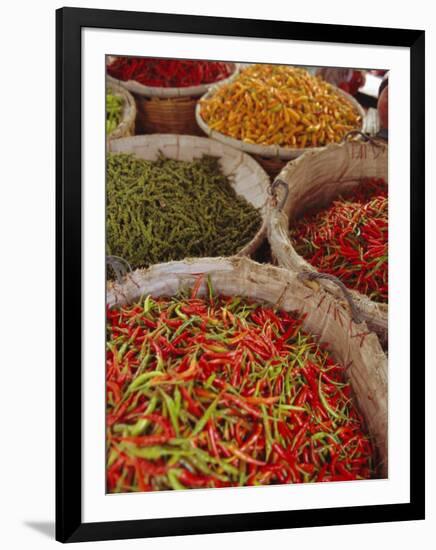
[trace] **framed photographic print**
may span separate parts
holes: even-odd
[[[65,8],[57,11],[57,463],[56,539],[65,542],[424,519],[424,354],[423,349],[424,217],[424,31]]]

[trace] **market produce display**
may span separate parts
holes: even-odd
[[[357,310],[366,302],[383,317],[388,299],[388,187],[385,179],[367,178],[351,190],[349,184],[368,174],[386,177],[380,145],[373,157],[369,145],[343,139],[350,130],[362,130],[362,111],[356,101],[336,87],[328,74],[339,73],[340,83],[360,84],[353,69],[345,69],[347,79],[336,69],[322,69],[317,77],[298,67],[264,64],[248,65],[235,75],[235,63],[157,58],[116,57],[107,67],[108,75],[119,80],[117,89],[131,88],[134,111],[131,133],[166,134],[114,140],[128,102],[108,86],[106,102],[107,157],[106,162],[106,253],[110,262],[120,258],[133,270],[145,267],[123,278],[113,267],[108,272],[106,328],[106,486],[109,493],[361,480],[382,476],[387,472],[386,358],[372,327],[357,325],[333,295],[303,285],[296,273],[311,267],[339,278],[353,293]],[[282,211],[277,207],[276,225],[270,224],[268,176],[256,164],[253,170],[233,155],[236,148],[280,165],[311,147],[324,148],[290,164],[282,174],[289,191]],[[275,240],[268,234],[273,257],[292,272],[265,267],[245,259],[230,258],[265,234],[271,226],[279,230]],[[208,133],[207,147],[196,147],[191,136],[198,131]],[[359,166],[355,154],[372,163],[369,171]],[[251,263],[235,275],[231,270],[238,261]],[[221,292],[214,292],[208,272]],[[186,288],[194,276],[194,288]],[[324,193],[324,177],[329,186]]]
[[[319,271],[337,276],[348,287],[359,291],[375,301],[387,303],[388,297],[388,185],[383,179],[365,179],[356,189],[336,200],[326,209],[309,212],[292,225],[290,234],[295,250]]]
[[[123,98],[119,95],[108,91],[106,94],[106,133],[108,137],[118,126],[121,120],[123,111]]]
[[[234,70],[234,64],[222,62],[195,60],[184,60],[156,58],[118,57],[108,66],[107,71],[109,75],[117,79],[124,81],[132,80],[144,85],[154,87],[188,87],[213,83],[227,78]]]
[[[340,142],[348,131],[361,128],[362,119],[360,115],[350,101],[333,86],[303,69],[290,66],[261,64],[250,66],[242,71],[232,82],[220,86],[200,101],[200,115],[209,128],[225,135],[251,144],[272,145],[294,148],[299,148],[323,146],[332,142]]]
[[[107,492],[157,491],[161,490],[367,479],[375,475],[373,446],[354,403],[350,385],[345,378],[346,365],[337,364],[325,345],[320,345],[302,329],[302,317],[236,296],[215,295],[208,280],[208,296],[198,297],[198,289],[203,280],[199,277],[193,289],[172,298],[146,296],[144,300],[127,307],[107,309]]]
[[[222,174],[218,157],[207,156],[191,161],[179,161],[161,157],[154,161],[146,161],[129,154],[113,153],[107,157],[107,254],[122,257],[134,268],[187,257],[228,256],[236,253],[255,236],[262,223],[261,213],[235,192],[228,177]]]

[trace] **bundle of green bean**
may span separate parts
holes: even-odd
[[[162,156],[154,161],[144,161],[131,154],[109,154],[107,162],[107,254],[119,256],[128,261],[132,268],[145,267],[152,264],[190,257],[225,256],[235,254],[254,237],[261,224],[261,216],[258,210],[235,192],[228,177],[222,174],[218,157],[207,156],[187,162],[168,159]]]
[[[122,96],[107,92],[106,97],[106,131],[108,136],[115,130],[120,123],[123,109],[123,100]]]

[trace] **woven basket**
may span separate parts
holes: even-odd
[[[252,155],[260,162],[267,172],[274,178],[289,160],[297,158],[307,151],[318,151],[323,149],[323,147],[315,147],[297,148],[283,147],[276,145],[260,145],[248,143],[228,136],[220,132],[211,129],[201,116],[201,102],[198,102],[195,115],[198,126],[210,137],[225,144],[229,145]],[[349,94],[338,88],[336,91],[348,99],[362,118],[362,123],[361,128],[363,128],[365,112],[359,103]],[[219,87],[224,84],[220,83],[211,87],[209,91],[204,95],[202,99],[206,99],[212,96]]]
[[[177,88],[153,87],[143,85],[135,81],[117,81],[119,85],[132,93],[135,97],[138,113],[137,130],[142,133],[163,133],[195,135],[205,135],[196,122],[195,113],[198,98],[207,92],[212,84],[204,84],[196,86]],[[232,63],[234,71],[227,79],[221,80],[220,84],[227,83],[235,77],[239,69],[238,64]]]
[[[373,177],[388,179],[388,148],[383,142],[371,140],[370,142],[349,141],[341,144],[332,144],[320,151],[306,153],[299,158],[289,163],[279,175],[279,179],[289,186],[286,201],[283,189],[277,188],[278,202],[285,204],[270,209],[268,213],[268,237],[273,254],[279,265],[298,273],[317,272],[317,270],[295,251],[289,238],[289,225],[309,209],[327,206],[340,194],[353,188],[364,178]],[[388,308],[387,304],[375,302],[356,291],[350,290],[351,296],[359,311],[360,315],[379,336],[385,345],[387,342]],[[327,280],[320,280],[322,285],[337,297],[343,297],[343,291],[333,283]]]
[[[268,201],[269,178],[262,168],[248,155],[212,140],[193,136],[186,136],[156,134],[147,136],[139,136],[111,141],[109,152],[119,152],[132,153],[145,160],[155,160],[160,153],[169,158],[187,161],[200,157],[205,154],[219,157],[223,173],[231,178],[231,183],[237,194],[241,195],[256,208],[260,210],[263,222],[254,238],[238,252],[238,255],[252,255],[262,243],[266,236],[266,205]]]
[[[135,132],[136,108],[135,101],[131,93],[119,85],[114,79],[107,77],[107,89],[116,95],[120,95],[123,99],[123,110],[121,120],[116,129],[108,136],[107,135],[108,140],[116,139],[124,137],[133,136]]]
[[[155,97],[149,98],[141,96],[135,95],[138,112],[138,132],[147,134],[160,133],[187,135],[195,135],[204,136],[204,133],[198,126],[195,119],[195,110],[198,98],[192,97],[160,98]]]
[[[194,259],[155,265],[146,270],[137,270],[129,274],[120,282],[109,282],[107,289],[107,305],[111,307],[129,304],[148,294],[155,296],[173,296],[181,289],[191,285],[199,274],[209,274],[215,291],[228,295],[238,295],[275,305],[287,311],[295,310],[307,315],[302,327],[323,342],[329,343],[336,360],[344,365],[350,365],[347,371],[359,406],[378,451],[378,476],[386,477],[388,464],[387,433],[388,426],[387,407],[387,361],[376,336],[370,333],[363,339],[352,337],[361,333],[366,329],[353,323],[348,313],[333,296],[320,289],[312,291],[308,296],[308,288],[300,282],[296,273],[268,265],[262,265],[245,258],[223,258]],[[207,292],[204,284],[200,289],[200,294]]]

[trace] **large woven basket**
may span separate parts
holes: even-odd
[[[254,238],[238,252],[238,255],[250,255],[254,253],[264,240],[266,236],[266,205],[268,201],[269,178],[262,168],[249,156],[232,148],[209,139],[193,136],[166,135],[154,134],[121,139],[112,141],[109,148],[109,152],[119,152],[132,153],[145,160],[155,160],[160,153],[169,158],[187,161],[206,155],[219,156],[222,171],[225,175],[230,176],[231,183],[237,194],[241,195],[256,208],[260,210],[263,222]]]
[[[282,188],[277,190],[279,206],[272,207],[268,214],[268,237],[273,254],[279,265],[298,273],[314,273],[318,271],[296,252],[289,238],[289,226],[308,209],[328,206],[339,194],[354,188],[363,178],[376,177],[388,180],[388,148],[383,142],[372,140],[368,142],[354,141],[347,141],[341,144],[332,144],[320,151],[311,151],[289,163],[279,175],[279,179],[287,185],[287,199]],[[383,342],[387,343],[388,308],[387,304],[375,302],[356,291],[350,289],[350,294],[359,311],[360,316],[367,321],[371,329],[377,332]],[[335,296],[344,298],[343,291],[330,281],[319,279],[320,283]]]
[[[323,342],[328,343],[337,361],[344,365],[349,365],[347,372],[359,406],[378,451],[378,476],[386,477],[388,464],[387,432],[388,428],[387,407],[387,361],[376,336],[370,332],[364,339],[353,337],[367,331],[365,325],[355,325],[347,312],[335,298],[321,289],[309,291],[299,280],[297,274],[269,265],[262,265],[245,258],[224,258],[213,258],[194,259],[155,265],[146,270],[137,270],[129,274],[120,282],[109,282],[107,289],[107,305],[111,307],[129,304],[148,294],[155,296],[174,296],[180,289],[192,286],[198,274],[209,274],[215,292],[230,295],[238,295],[275,305],[287,311],[298,311],[306,315],[303,328]],[[203,284],[199,293],[208,292]]]
[[[142,133],[163,133],[195,135],[205,135],[196,122],[195,112],[198,98],[207,92],[212,84],[204,84],[196,86],[172,88],[146,86],[134,81],[117,81],[119,85],[134,94],[138,111],[138,119],[137,123],[138,131]],[[221,80],[220,84],[229,82],[238,73],[238,64],[232,63],[234,71],[227,79]]]
[[[123,110],[121,120],[117,127],[107,138],[108,140],[117,139],[123,137],[133,136],[135,132],[135,128],[136,114],[137,114],[135,101],[131,93],[117,83],[114,79],[107,77],[107,89],[113,93],[122,97],[123,101]]]
[[[318,151],[323,149],[323,147],[315,147],[297,148],[283,147],[276,145],[261,145],[249,143],[228,136],[215,130],[211,129],[201,116],[201,100],[196,107],[196,120],[198,125],[205,134],[212,138],[250,154],[254,156],[267,172],[270,176],[275,177],[286,164],[290,160],[297,158],[307,151]],[[338,88],[336,91],[345,97],[351,103],[362,118],[362,129],[364,122],[365,112],[359,103],[349,94]],[[204,95],[202,99],[206,99],[212,96],[215,92],[224,83],[220,83],[211,87],[209,91]]]

